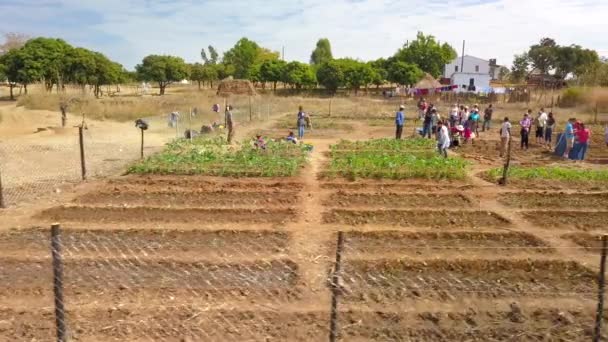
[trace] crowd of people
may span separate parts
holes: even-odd
[[[454,104],[443,116],[435,105],[421,98],[417,104],[418,113],[417,120],[422,123],[422,127],[417,128],[417,132],[424,138],[435,138],[437,142],[437,149],[443,156],[447,157],[447,149],[474,141],[482,132],[491,131],[494,109],[491,103],[481,112],[479,105],[468,106],[463,104]],[[530,134],[534,131],[536,144],[547,149],[555,149],[566,158],[577,160],[584,160],[589,144],[591,132],[582,122],[573,118],[569,119],[563,134],[559,135],[560,139],[553,147],[553,137],[556,125],[556,118],[552,112],[547,113],[542,107],[535,116],[530,108],[519,122],[520,146],[521,150],[527,150],[529,146]],[[509,142],[512,136],[512,124],[508,117],[505,117],[498,131],[500,139],[500,156],[504,157]],[[401,105],[395,116],[396,138],[401,140],[405,123],[405,107]],[[606,143],[608,147],[608,125],[606,131]],[[565,149],[561,153],[560,144],[565,145]]]

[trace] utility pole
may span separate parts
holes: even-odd
[[[282,53],[281,58],[284,62],[285,58],[285,48],[283,45],[282,49]]]
[[[463,40],[462,50],[461,59],[461,65],[460,72],[464,72],[464,61],[465,45],[465,40]]]

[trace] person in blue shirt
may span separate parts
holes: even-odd
[[[566,140],[566,149],[564,154],[564,158],[568,158],[570,152],[574,146],[574,141],[575,139],[573,123],[575,122],[575,118],[570,118],[567,123],[564,131],[564,135]]]
[[[402,105],[400,105],[399,110],[396,114],[395,120],[396,128],[396,139],[398,139],[398,140],[402,138],[403,127],[405,122],[404,108],[406,108]]]
[[[303,106],[299,106],[299,110],[297,116],[298,137],[301,141],[303,139],[306,125],[306,114],[303,110]]]

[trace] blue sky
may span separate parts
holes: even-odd
[[[200,61],[200,49],[211,44],[221,51],[228,50],[240,37],[248,37],[263,46],[279,52],[284,45],[286,59],[307,62],[318,38],[329,37],[335,57],[352,57],[366,60],[390,56],[408,39],[414,39],[418,30],[436,36],[440,41],[450,43],[460,52],[463,38],[468,42],[465,53],[486,59],[497,58],[499,64],[510,65],[514,55],[545,36],[554,38],[561,44],[577,44],[598,50],[601,55],[608,56],[608,41],[605,37],[608,27],[605,16],[608,12],[608,0],[312,0],[94,0],[0,0],[0,32],[18,32],[36,36],[60,37],[75,45],[99,51],[131,69],[145,56],[152,53],[178,55],[190,62]]]

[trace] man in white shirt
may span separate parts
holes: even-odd
[[[501,144],[500,153],[500,157],[504,157],[511,135],[511,129],[512,125],[509,121],[508,117],[505,117],[502,125],[500,130]]]
[[[546,112],[545,113],[544,108],[541,108],[538,114],[538,116],[536,120],[536,141],[538,144],[542,144],[545,142],[544,137],[545,139],[544,130],[547,124],[548,116]]]

